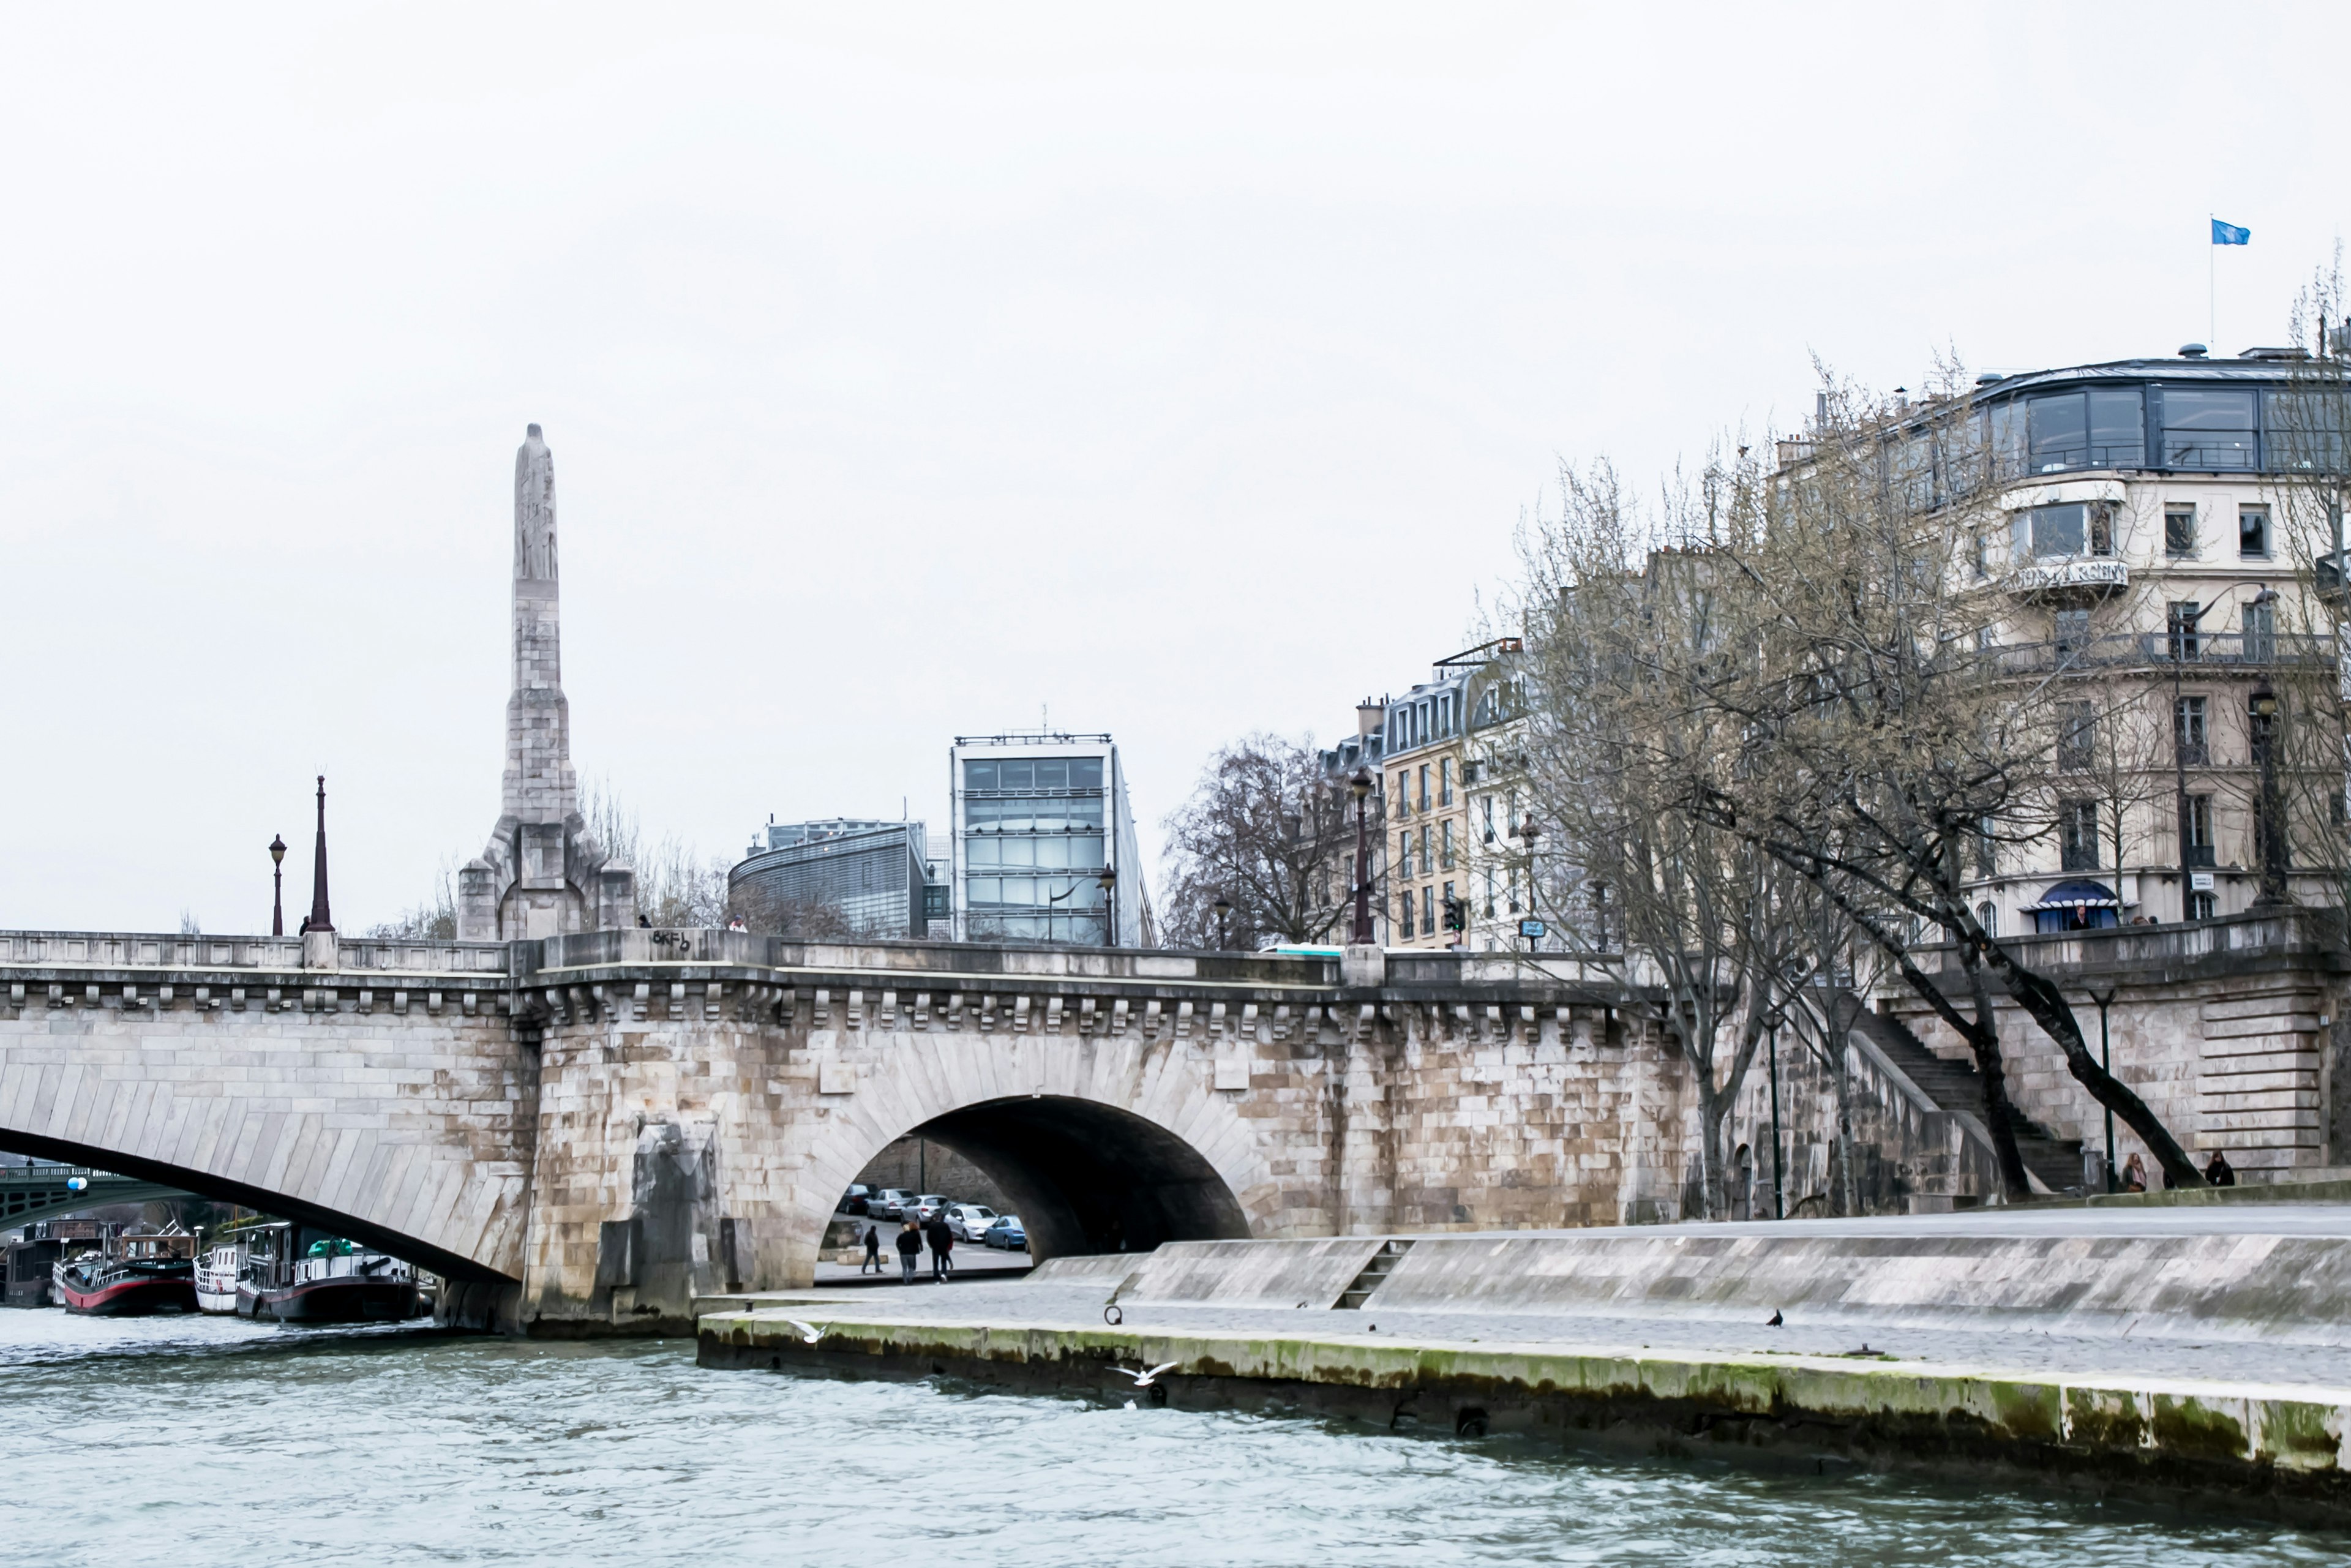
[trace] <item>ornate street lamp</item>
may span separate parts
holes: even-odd
[[[1097,881],[1103,894],[1105,946],[1114,947],[1118,946],[1115,915],[1114,891],[1118,874],[1113,867],[1106,866],[1100,873]]]
[[[1227,930],[1227,919],[1233,906],[1228,898],[1220,893],[1213,904],[1217,923],[1217,948],[1220,952],[1228,949]]]
[[[2273,906],[2285,902],[2285,834],[2277,784],[2276,758],[2279,701],[2267,675],[2263,674],[2252,693],[2249,705],[2261,773],[2261,808],[2258,827],[2260,863],[2260,883],[2255,906]]]
[[[283,936],[282,898],[282,863],[287,850],[280,835],[274,835],[268,851],[273,862],[273,936]]]
[[[1355,945],[1368,945],[1374,940],[1369,898],[1371,880],[1366,833],[1365,804],[1372,789],[1372,780],[1368,768],[1360,768],[1349,780],[1349,789],[1354,800],[1357,821],[1357,848],[1355,857],[1354,910],[1352,940]]]

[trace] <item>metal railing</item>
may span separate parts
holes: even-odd
[[[2067,672],[2160,667],[2267,668],[2332,668],[2337,660],[2333,638],[2323,634],[2287,632],[2228,632],[2152,631],[2030,643],[2006,644],[1986,651],[1999,674],[2029,675]]]

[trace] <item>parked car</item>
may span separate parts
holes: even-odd
[[[944,1194],[925,1194],[910,1199],[904,1206],[904,1216],[926,1224],[947,1206],[949,1201]]]
[[[879,1218],[894,1220],[905,1218],[905,1209],[915,1202],[914,1196],[903,1189],[881,1188],[869,1200],[869,1213]]]
[[[947,1225],[952,1235],[964,1241],[977,1241],[997,1218],[995,1212],[983,1205],[955,1203],[946,1206],[945,1212]]]
[[[998,1215],[982,1234],[981,1240],[985,1246],[1010,1250],[1026,1250],[1025,1229],[1018,1215]]]
[[[861,1216],[869,1214],[873,1189],[863,1184],[853,1184],[847,1188],[840,1204],[840,1212]]]

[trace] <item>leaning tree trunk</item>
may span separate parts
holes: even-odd
[[[1985,987],[1984,976],[1964,941],[1960,948],[1976,1011],[1974,1024],[1963,1032],[1983,1081],[1984,1121],[1992,1144],[2003,1190],[2011,1202],[2030,1199],[2031,1185],[2016,1139],[2014,1110],[2007,1091],[1996,1014]]]
[[[2087,1049],[2072,1011],[2057,987],[2044,977],[2018,964],[1994,944],[1987,944],[1989,958],[2000,972],[2007,990],[2064,1053],[2070,1072],[2103,1105],[2137,1134],[2159,1165],[2170,1187],[2205,1186],[2202,1174],[2145,1102],[2131,1089],[2105,1070]]]

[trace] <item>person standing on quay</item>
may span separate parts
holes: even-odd
[[[902,1270],[902,1283],[909,1285],[914,1281],[917,1260],[922,1248],[923,1239],[915,1221],[909,1219],[904,1223],[895,1241],[895,1246],[900,1257]]]
[[[2143,1192],[2147,1190],[2145,1167],[2139,1154],[2135,1152],[2128,1156],[2123,1174],[2123,1183],[2126,1192]]]
[[[934,1216],[925,1228],[932,1255],[932,1271],[935,1280],[944,1281],[952,1266],[950,1255],[955,1243],[943,1210]]]
[[[878,1275],[883,1272],[880,1252],[878,1228],[870,1222],[863,1237],[863,1260],[861,1266],[861,1276],[869,1271]]]

